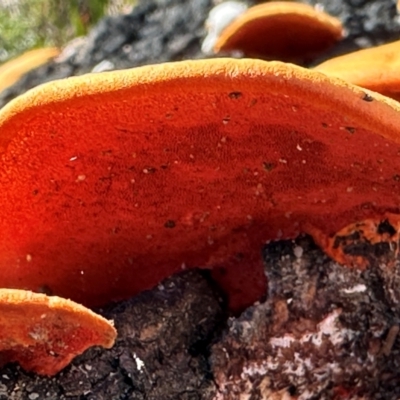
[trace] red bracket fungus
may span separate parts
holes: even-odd
[[[361,86],[380,93],[396,100],[400,100],[400,79],[399,75],[400,65],[400,41],[396,41],[391,43],[366,49],[361,50],[331,59],[315,67],[314,69],[325,74],[343,79],[356,85]]]
[[[230,308],[237,311],[250,304],[266,291],[260,253],[263,242],[281,237],[295,237],[301,230],[333,236],[345,226],[368,218],[380,220],[387,212],[398,213],[400,201],[400,105],[395,101],[317,72],[282,63],[253,60],[216,59],[162,64],[123,71],[87,75],[49,83],[36,88],[8,104],[0,114],[0,185],[0,229],[2,236],[0,247],[0,287],[36,290],[46,287],[56,294],[91,306],[127,297],[156,284],[163,278],[185,267],[213,268],[213,275],[229,296]]]
[[[45,375],[54,375],[67,365],[75,357],[91,346],[97,345],[109,348],[113,345],[116,335],[114,327],[105,319],[82,306],[71,301],[56,297],[48,297],[44,295],[21,290],[9,289],[0,289],[0,360],[2,364],[12,361],[17,361],[24,369]]]
[[[321,52],[326,50],[343,37],[343,29],[341,21],[308,5],[299,3],[281,1],[283,2],[271,2],[254,6],[248,9],[238,17],[222,31],[214,46],[214,53],[238,50],[242,51],[246,56],[300,63],[308,62]]]
[[[0,92],[17,82],[22,76],[31,70],[45,64],[60,53],[59,49],[55,48],[43,48],[29,51],[15,58],[0,65]]]

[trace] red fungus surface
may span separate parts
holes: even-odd
[[[125,298],[154,285],[163,278],[183,268],[200,267],[213,268],[213,274],[228,294],[231,308],[238,311],[266,292],[260,253],[264,241],[284,237],[293,237],[302,231],[317,229],[330,236],[351,223],[369,218],[382,218],[386,212],[398,213],[400,201],[400,107],[397,102],[317,72],[282,63],[253,60],[216,59],[173,63],[71,78],[43,85],[14,100],[0,112],[0,185],[0,229],[2,236],[0,247],[0,286],[36,290],[41,288],[87,305],[103,304],[113,299]]]
[[[26,370],[45,375],[54,375],[67,365],[73,358],[92,346],[97,345],[109,348],[113,345],[116,335],[114,327],[105,319],[82,306],[71,301],[56,297],[48,297],[44,295],[21,290],[9,289],[0,289],[0,360],[2,364],[12,361],[17,362]]]
[[[301,63],[308,62],[320,53],[326,50],[342,38],[343,30],[341,21],[308,5],[294,2],[270,2],[252,7],[247,10],[223,30],[214,47],[215,52],[239,50],[248,56]]]
[[[400,79],[399,75],[400,65],[400,41],[394,41],[396,42],[361,50],[331,59],[313,68],[328,75],[340,78],[352,83],[378,92],[384,95],[400,101]]]

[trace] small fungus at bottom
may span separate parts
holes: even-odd
[[[212,59],[161,64],[128,70],[93,74],[48,83],[32,90],[9,103],[0,113],[0,233],[0,287],[36,290],[45,286],[51,293],[91,306],[129,297],[156,284],[162,279],[182,269],[197,267],[210,268],[215,279],[228,295],[230,310],[239,311],[265,294],[266,284],[260,253],[262,245],[269,240],[295,237],[301,232],[314,232],[331,237],[350,224],[368,219],[384,222],[386,213],[400,214],[400,180],[396,178],[400,170],[400,105],[393,100],[315,71],[283,63],[244,59]]]
[[[400,100],[400,79],[399,75],[400,65],[400,41],[396,41],[391,43],[357,51],[330,59],[314,67],[314,70],[336,77],[343,79],[351,83],[380,93],[396,100]]]
[[[109,321],[80,305],[71,301],[56,296],[52,297],[28,291],[11,289],[0,289],[0,360],[3,365],[8,362],[17,362],[26,370],[49,376],[54,375],[66,366],[76,356],[82,353],[88,348],[96,345],[108,348],[113,346],[117,331]]]
[[[307,63],[324,51],[328,49],[343,37],[343,27],[340,20],[314,8],[308,5],[299,3],[281,1],[283,2],[271,2],[251,7],[241,14],[221,32],[213,47],[215,53],[234,51],[240,51],[247,56],[298,63],[299,64]]]

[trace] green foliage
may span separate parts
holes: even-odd
[[[47,46],[61,46],[75,37],[87,34],[88,30],[106,14],[110,9],[119,10],[124,6],[133,5],[134,0],[16,0],[0,0],[0,62],[23,52],[29,49]]]

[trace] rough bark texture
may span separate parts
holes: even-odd
[[[399,377],[399,357],[400,343],[397,339],[400,292],[398,284],[400,263],[386,263],[392,257],[381,257],[380,262],[373,262],[365,271],[340,265],[327,258],[309,236],[292,240],[272,243],[264,249],[265,271],[269,280],[269,297],[266,302],[250,308],[238,318],[229,320],[229,330],[220,342],[214,345],[211,358],[216,382],[219,390],[216,399],[237,399],[242,398],[263,399],[396,399],[400,396]],[[371,248],[364,247],[364,253],[372,252]]]

